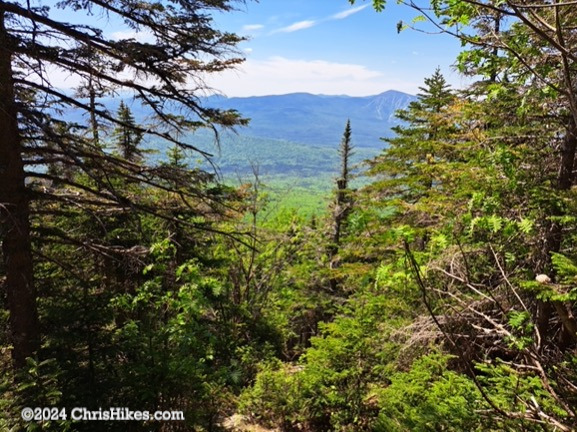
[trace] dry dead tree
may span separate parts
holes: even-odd
[[[475,253],[487,253],[494,260],[494,267],[487,270],[483,283],[472,280],[468,256],[460,248],[452,250],[441,259],[428,265],[425,276],[406,243],[406,255],[430,318],[417,320],[412,329],[417,333],[406,341],[409,346],[422,343],[429,337],[428,343],[442,338],[448,351],[458,357],[460,367],[472,378],[482,395],[497,414],[507,418],[521,418],[525,420],[550,425],[562,431],[574,430],[568,425],[577,421],[573,402],[577,396],[577,386],[571,382],[570,372],[562,369],[559,361],[563,353],[542,336],[536,322],[534,298],[517,288],[490,244],[487,251],[475,251]],[[564,418],[556,418],[544,412],[535,401],[527,405],[524,413],[505,412],[493,402],[478,379],[474,364],[481,362],[490,363],[494,361],[505,363],[521,375],[530,374],[537,377],[549,395],[568,415]],[[511,318],[515,313],[522,314],[527,322],[513,325]],[[550,326],[563,327],[563,316],[550,319]]]

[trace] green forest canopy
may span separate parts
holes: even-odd
[[[476,81],[462,92],[452,89],[439,71],[431,71],[414,102],[396,114],[402,122],[379,155],[367,162],[368,185],[352,190],[349,181],[350,132],[356,125],[344,124],[340,168],[329,208],[320,216],[304,217],[287,210],[269,218],[259,179],[235,188],[219,184],[211,173],[186,163],[181,133],[194,128],[244,124],[238,112],[206,110],[181,87],[188,75],[217,71],[238,64],[233,50],[241,38],[212,28],[211,11],[233,11],[233,1],[136,2],[67,1],[54,8],[1,2],[0,50],[0,183],[2,259],[2,388],[0,428],[4,430],[88,431],[93,430],[250,430],[253,424],[285,431],[572,431],[577,423],[577,289],[575,162],[577,143],[577,105],[575,95],[576,10],[571,3],[436,1],[424,6],[406,4],[465,43],[457,67]],[[135,409],[184,411],[184,422],[72,422],[64,418],[23,423],[19,412],[24,407],[128,407]],[[155,44],[108,40],[98,29],[58,21],[58,8],[101,8],[154,35]],[[138,125],[125,104],[115,114],[101,110],[97,100],[117,86],[131,91],[159,117],[158,125]],[[84,77],[79,99],[70,98],[45,82],[32,79],[50,65],[75,70]],[[141,149],[141,134],[154,134],[172,143],[163,162],[147,163]],[[88,112],[88,124],[69,124],[55,108],[71,104]],[[160,84],[120,78],[118,70],[150,74]],[[175,116],[168,109],[175,102],[195,115]],[[106,148],[108,132],[115,148]]]

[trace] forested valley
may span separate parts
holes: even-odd
[[[399,31],[412,31],[427,22],[461,39],[464,47],[455,65],[472,84],[457,91],[438,70],[432,70],[413,101],[398,112],[393,135],[383,130],[382,153],[358,166],[352,163],[354,123],[342,118],[342,140],[333,146],[340,163],[327,207],[308,215],[287,207],[273,212],[256,166],[252,180],[238,186],[224,182],[210,165],[211,154],[186,138],[191,130],[209,129],[217,140],[227,130],[248,124],[241,111],[206,107],[201,97],[204,76],[238,66],[243,60],[237,46],[244,38],[215,28],[212,13],[236,13],[239,2],[227,0],[62,0],[58,2],[0,1],[0,291],[3,302],[0,318],[0,431],[417,431],[577,431],[577,69],[577,9],[573,1],[483,0],[405,2],[416,14],[412,22],[398,24]],[[183,411],[184,419],[169,421],[81,421],[70,418],[72,408]],[[147,32],[147,43],[133,38],[114,39],[82,17],[99,13],[117,18],[135,31]],[[77,75],[81,82],[73,95],[50,84],[55,69]],[[57,408],[56,414],[26,422],[23,408]],[[163,142],[164,158],[151,158],[142,142],[151,138]],[[134,118],[131,100],[150,112],[145,120]],[[100,101],[111,96],[123,101],[110,111]],[[374,13],[387,14],[383,0],[373,0]],[[360,172],[366,177],[361,186],[351,186]]]

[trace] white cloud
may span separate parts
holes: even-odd
[[[363,5],[358,7],[346,10],[342,12],[333,15],[329,18],[332,19],[337,20],[344,19],[365,9],[369,5]]]
[[[207,75],[203,81],[213,89],[228,96],[254,96],[303,92],[317,94],[363,96],[374,95],[390,89],[414,93],[422,82],[422,76],[409,76],[391,72],[383,73],[359,64],[341,63],[318,60],[291,59],[276,56],[261,60],[249,59],[236,69]],[[52,86],[59,88],[70,89],[79,85],[82,81],[79,75],[50,67],[47,72]],[[126,72],[118,75],[120,79],[133,78]],[[191,80],[188,86],[195,87],[200,82]]]
[[[281,28],[274,31],[273,33],[289,33],[309,28],[315,26],[317,23],[317,21],[311,20],[303,20],[305,21],[300,21],[286,27]]]
[[[369,5],[363,5],[357,7],[340,12],[327,17],[320,20],[305,20],[297,22],[285,27],[272,31],[271,34],[280,33],[289,33],[313,27],[323,22],[334,20],[340,20],[344,19],[365,9]]]
[[[82,78],[77,74],[72,73],[68,71],[63,70],[51,65],[46,68],[46,76],[44,77],[49,83],[49,85],[58,89],[70,89],[78,87],[82,82]],[[39,82],[39,79],[34,76],[30,79],[35,82]]]
[[[264,28],[264,25],[260,24],[250,24],[248,25],[244,25],[242,28],[242,32],[252,32],[260,30]]]
[[[388,76],[381,72],[370,69],[362,65],[354,64],[330,62],[322,60],[310,60],[292,59],[276,56],[263,60],[248,60],[236,70],[224,72],[218,75],[213,75],[207,78],[207,83],[215,89],[228,96],[252,96],[301,92],[307,92],[317,94],[324,94],[362,96],[377,94],[389,89],[412,92],[416,89],[421,81],[405,80]]]
[[[78,73],[60,68],[50,64],[45,70],[46,74],[44,78],[49,85],[50,86],[58,89],[67,90],[78,88],[82,84],[86,82],[86,77],[84,77]],[[140,75],[135,71],[129,68],[128,68],[123,71],[112,75],[116,80],[123,81],[125,80],[142,85],[147,86],[155,84],[160,84],[158,80]],[[41,82],[38,76],[32,76],[28,78],[35,82]]]

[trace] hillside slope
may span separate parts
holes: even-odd
[[[297,93],[284,95],[238,98],[228,98],[220,96],[214,96],[207,99],[207,105],[216,108],[234,108],[251,120],[250,127],[238,131],[243,135],[283,140],[318,146],[331,146],[338,145],[347,119],[351,120],[354,144],[358,147],[382,148],[380,137],[392,136],[390,128],[399,122],[393,115],[397,110],[404,108],[415,98],[408,94],[392,90],[375,96],[359,97],[315,95],[304,93]]]
[[[363,97],[316,95],[305,93],[251,97],[237,97],[211,96],[200,100],[203,105],[214,108],[234,109],[250,120],[250,126],[236,130],[240,136],[286,141],[313,146],[333,147],[338,146],[347,120],[351,119],[353,144],[357,147],[380,149],[384,147],[381,137],[389,137],[393,135],[391,128],[400,123],[395,117],[395,112],[406,107],[415,97],[405,93],[392,90],[376,95]],[[130,109],[138,122],[146,126],[151,119],[146,115],[150,112],[144,109],[136,100],[120,95],[102,98],[98,101],[99,107],[115,114],[122,99]],[[89,119],[77,110],[67,110],[59,114],[70,121],[86,125]]]

